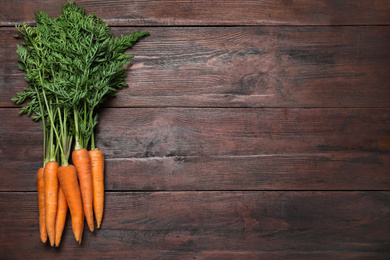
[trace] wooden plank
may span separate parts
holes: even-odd
[[[390,109],[177,109],[171,108],[129,109],[107,108],[102,112],[96,134],[97,147],[103,150],[107,159],[106,180],[106,188],[110,190],[178,190],[253,189],[322,189],[326,190],[341,189],[389,189],[390,113]],[[42,164],[42,141],[41,124],[33,121],[25,116],[17,117],[17,109],[2,109],[0,111],[3,124],[0,134],[0,191],[35,191],[35,173]]]
[[[106,158],[135,158],[177,156],[236,156],[274,154],[309,154],[339,152],[353,153],[358,152],[386,153],[390,151],[390,109],[366,109],[362,108],[346,109],[286,109],[253,109],[231,108],[210,109],[172,108],[151,108],[147,109],[135,108],[107,108],[100,112],[100,122],[96,129],[96,145],[105,152]],[[25,116],[18,119],[16,108],[2,108],[0,114],[4,124],[1,134],[2,154],[3,161],[11,160],[18,155],[32,156],[32,161],[36,161],[41,153],[42,144],[40,124]]]
[[[253,0],[229,1],[219,0],[209,1],[205,0],[197,1],[174,1],[170,0],[156,1],[129,1],[131,0],[113,2],[80,0],[78,4],[86,9],[86,13],[94,12],[111,25],[127,26],[132,25],[166,26],[179,25],[300,25],[367,25],[390,24],[390,5],[388,0],[376,0],[374,5],[371,0],[347,0],[343,1],[333,0],[321,0],[313,1],[307,0],[281,1],[267,0],[259,1]],[[26,22],[30,23],[34,22],[34,11],[46,11],[50,16],[55,17],[60,14],[61,6],[68,1],[64,0],[47,2],[42,0],[36,1],[21,0],[16,4],[10,0],[3,0],[0,16],[0,26],[11,26],[17,23]]]
[[[239,106],[262,107],[342,107],[355,106],[390,107],[390,90],[387,85],[390,80],[390,47],[390,28],[386,27],[369,28],[365,27],[354,28],[348,27],[336,28],[258,27],[251,28],[192,28],[152,31],[152,35],[144,40],[134,51],[137,55],[133,62],[134,66],[130,68],[128,80],[130,87],[122,92],[111,106],[141,106],[221,106],[226,107]]]
[[[129,106],[148,107],[152,106],[217,107],[390,107],[390,89],[387,84],[390,80],[390,27],[332,27],[328,28],[304,27],[256,27],[252,28],[192,28],[151,31],[152,35],[140,43],[134,51],[136,57],[133,61],[134,66],[130,67],[128,79],[129,88],[122,91],[110,106],[124,107]]]
[[[333,153],[329,155],[297,155],[285,156],[281,155],[257,156],[199,157],[150,158],[142,159],[116,159],[108,160],[106,164],[106,189],[111,190],[390,190],[390,155],[362,154],[358,155],[341,153]]]
[[[53,258],[58,256],[62,258],[121,258],[150,259],[158,256],[164,259],[185,259],[191,257],[210,258],[223,252],[232,257],[240,252],[257,253],[284,256],[288,254],[322,258],[333,254],[342,256],[347,259],[371,256],[375,259],[382,259],[390,255],[390,240],[389,236],[390,226],[390,192],[233,192],[197,192],[107,193],[105,215],[101,229],[92,234],[87,229],[84,233],[82,245],[78,246],[73,237],[69,218],[60,249],[53,250],[40,242],[37,218],[36,193],[0,193],[0,211],[1,217],[0,254],[6,259]]]
[[[201,257],[202,258],[210,260],[221,260],[219,259],[232,260],[236,259],[245,260],[251,260],[255,259],[270,260],[279,260],[290,259],[294,260],[309,259],[315,260],[320,259],[333,259],[354,260],[359,259],[366,260],[370,260],[374,259],[379,260],[388,260],[390,254],[386,253],[377,253],[357,252],[359,253],[351,252],[243,252],[221,251],[215,251],[213,252],[202,252]]]
[[[121,90],[117,97],[106,105],[112,107],[164,107],[168,106],[183,107],[390,107],[390,89],[387,84],[390,80],[390,27],[241,27],[221,28],[217,27],[173,28],[146,28],[151,32],[151,36],[145,38],[130,51],[136,55],[128,69],[128,88]],[[13,38],[16,29],[2,28],[0,32],[0,106],[12,107],[11,98],[25,87],[24,75],[17,67],[16,45],[20,41]],[[114,28],[114,35],[127,34],[139,28]]]
[[[352,152],[356,151],[379,152],[390,152],[390,109],[236,109],[232,108],[220,109],[178,109],[174,108],[156,109],[103,109],[100,119],[101,124],[97,126],[96,136],[98,136],[97,147],[103,150],[108,158],[180,156],[228,156],[270,154],[289,154],[329,152],[339,151]]]
[[[181,157],[163,157],[107,159],[105,163],[105,189],[109,191],[139,191],[148,190],[152,191],[171,190],[175,191],[208,190],[390,190],[390,155],[377,153],[357,153],[333,152],[329,154],[317,154],[303,155],[299,154],[287,155],[203,157],[199,156]],[[4,163],[0,162],[0,191],[36,191],[36,172],[41,165],[41,161],[32,161],[28,158],[18,160],[9,160]]]

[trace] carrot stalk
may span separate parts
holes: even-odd
[[[72,152],[72,158],[74,165],[76,168],[79,181],[84,210],[84,211],[88,226],[91,232],[95,231],[94,230],[93,209],[93,188],[92,183],[91,162],[90,157],[88,151],[84,148],[82,149],[76,150]]]
[[[96,150],[90,150],[89,153],[91,160],[92,179],[93,187],[93,202],[94,212],[97,224],[97,228],[100,228],[103,215],[104,207],[104,158],[102,150],[94,149]]]
[[[42,242],[46,244],[47,238],[46,222],[45,218],[46,220],[45,214],[46,216],[45,207],[45,191],[44,172],[44,168],[40,168],[38,171],[37,178],[38,197],[39,215],[39,219],[40,237]]]
[[[46,227],[50,242],[51,246],[54,246],[55,240],[55,226],[57,209],[58,193],[58,184],[57,171],[59,166],[57,162],[51,161],[46,164],[44,169],[45,189],[45,201],[46,223]]]
[[[66,220],[67,213],[68,207],[64,193],[61,187],[61,185],[58,190],[58,206],[56,219],[55,232],[55,241],[56,247],[58,247],[60,243],[65,224]]]

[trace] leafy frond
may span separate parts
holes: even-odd
[[[62,14],[53,20],[46,12],[41,11],[34,14],[37,22],[35,27],[29,26],[25,23],[15,26],[24,42],[17,46],[18,62],[18,68],[26,72],[25,79],[31,86],[18,94],[11,100],[17,104],[28,103],[20,109],[20,113],[31,115],[34,120],[41,120],[50,124],[58,123],[60,115],[68,115],[67,128],[73,135],[89,140],[98,121],[96,109],[110,97],[115,96],[118,90],[128,85],[125,81],[126,73],[124,66],[134,57],[130,54],[125,54],[125,51],[132,47],[139,39],[150,34],[147,32],[137,31],[129,35],[122,35],[118,37],[113,37],[108,24],[92,13],[86,15],[85,10],[71,1],[62,6]]]

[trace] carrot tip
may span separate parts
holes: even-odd
[[[92,224],[91,226],[89,223],[88,227],[91,232],[94,232],[94,225]]]

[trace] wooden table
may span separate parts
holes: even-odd
[[[2,0],[0,14],[0,224],[0,259],[155,259],[390,259],[390,0],[348,0],[306,0],[168,1],[77,1],[88,13],[92,11],[109,23],[115,35],[128,34],[138,29],[150,31],[151,36],[144,38],[129,52],[135,55],[126,80],[130,84],[105,106],[96,132],[97,144],[106,154],[106,208],[102,228],[93,233],[85,230],[82,245],[78,246],[74,239],[68,218],[61,246],[55,249],[41,243],[39,238],[36,184],[36,172],[42,161],[42,126],[25,116],[17,116],[18,108],[9,100],[27,84],[16,63],[15,23],[34,23],[33,11],[44,10],[52,17],[57,16],[64,1]]]

